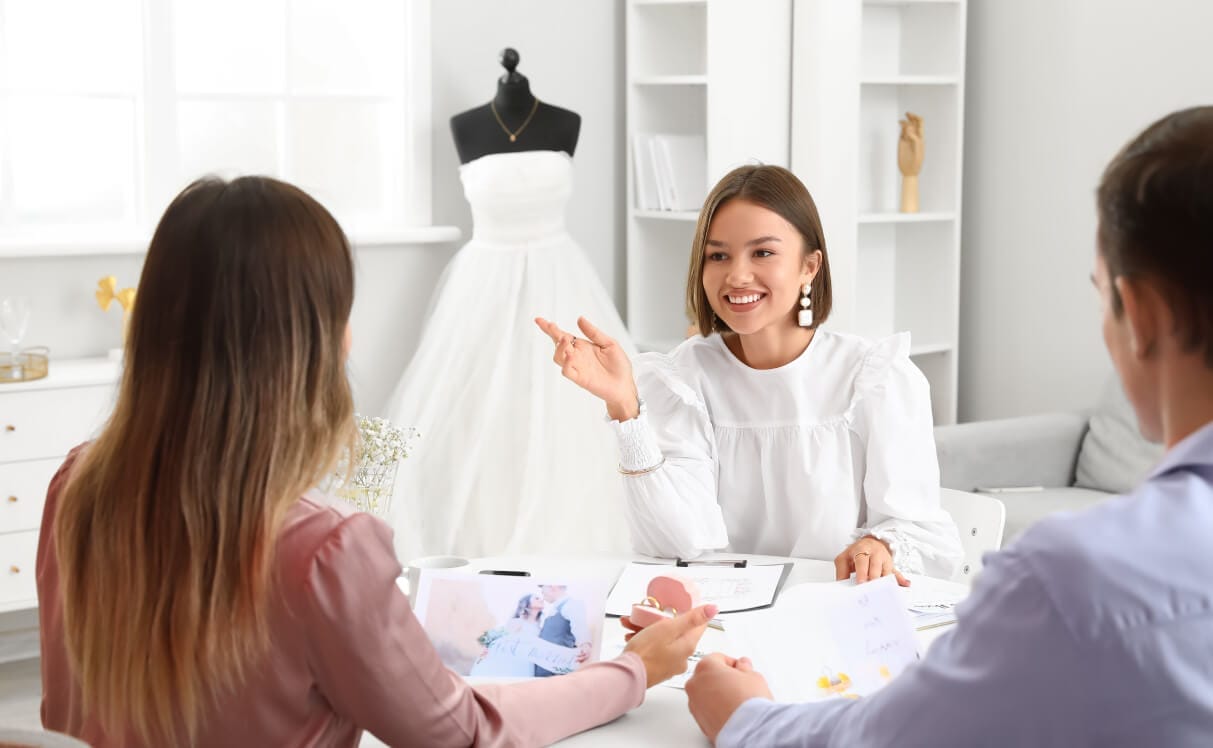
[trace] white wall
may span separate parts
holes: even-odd
[[[114,274],[120,289],[136,285],[143,261],[142,255],[114,257],[88,256],[39,259],[0,259],[0,295],[27,295],[31,301],[31,318],[23,346],[46,346],[50,348],[52,368],[56,359],[103,356],[107,350],[120,345],[122,313],[115,302],[107,313],[100,310],[94,295],[99,278]]]
[[[1208,32],[1213,26],[1213,4],[1202,0],[970,0],[968,35],[960,381],[960,419],[972,420],[1088,406],[1111,371],[1099,332],[1097,298],[1088,279],[1093,259],[1095,223],[1093,191],[1104,166],[1121,145],[1151,121],[1176,108],[1213,100],[1213,66],[1209,58]]]
[[[495,62],[500,48],[513,45],[521,53],[520,71],[528,76],[536,96],[581,113],[584,122],[576,155],[577,183],[568,211],[569,224],[613,296],[622,302],[623,274],[623,25],[622,6],[610,0],[579,1],[537,0],[503,3],[484,0],[432,0],[433,112],[433,222],[458,225],[470,236],[470,217],[457,176],[458,162],[449,134],[448,121],[453,114],[487,102],[495,92],[495,79],[504,70]],[[361,412],[377,413],[393,389],[419,339],[422,322],[435,281],[456,247],[452,246],[366,248],[357,252],[358,290],[352,321],[356,338],[350,364],[357,404]],[[142,256],[94,257],[0,260],[0,296],[22,292],[34,297],[35,308],[26,344],[50,346],[53,358],[95,357],[120,344],[120,313],[114,308],[102,314],[92,295],[99,277],[114,274],[122,287],[136,284],[142,263]],[[492,314],[492,300],[475,313]]]
[[[458,226],[470,237],[471,220],[458,175],[458,159],[449,135],[449,117],[489,101],[496,92],[496,80],[504,71],[497,61],[499,51],[508,46],[518,50],[521,60],[518,71],[528,77],[532,92],[540,99],[577,112],[583,120],[575,158],[575,188],[566,214],[571,234],[579,241],[612,297],[622,305],[624,282],[624,88],[624,37],[623,4],[614,0],[519,0],[508,2],[477,0],[433,0],[434,221]]]

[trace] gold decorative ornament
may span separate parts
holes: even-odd
[[[136,288],[130,287],[117,291],[117,281],[115,276],[107,276],[98,281],[98,288],[94,293],[100,308],[107,312],[113,302],[117,301],[123,312],[123,337],[125,341],[131,311],[135,302]]]
[[[495,102],[490,101],[490,108],[496,120],[499,125],[509,137],[511,143],[516,142],[517,136],[521,134],[531,121],[537,110],[539,103],[539,99],[535,98],[530,112],[522,124],[517,130],[511,131],[505,124],[495,106]]]

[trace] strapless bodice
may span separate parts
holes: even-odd
[[[562,151],[539,150],[485,155],[461,166],[460,175],[473,217],[473,240],[496,244],[526,244],[565,234],[564,212],[572,189],[572,158]]]

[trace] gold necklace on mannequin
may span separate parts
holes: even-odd
[[[536,97],[530,112],[521,125],[513,132],[507,127],[496,109],[494,101],[490,101],[490,108],[496,120],[505,133],[508,135],[511,143],[516,142],[517,137],[529,124],[536,112],[540,101]]]

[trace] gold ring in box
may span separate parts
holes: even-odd
[[[49,349],[45,347],[31,347],[14,354],[10,352],[0,352],[0,384],[37,380],[47,376],[49,368]]]

